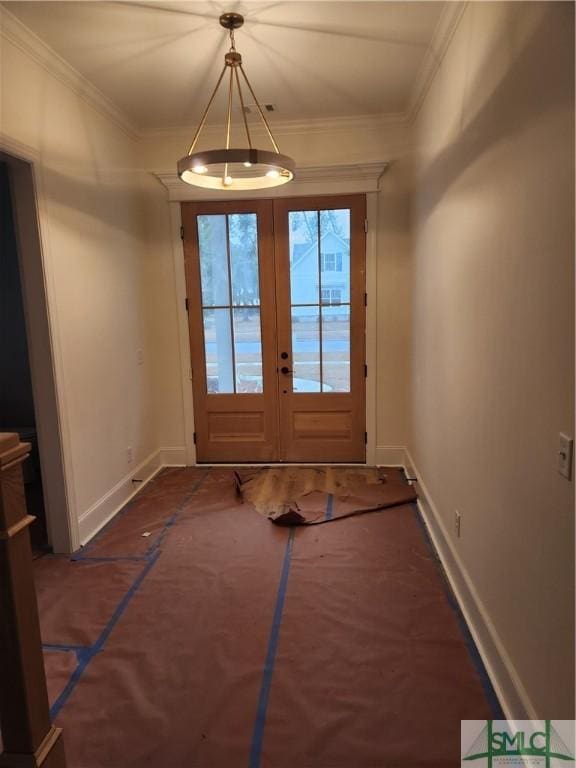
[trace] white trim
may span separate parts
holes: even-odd
[[[406,123],[407,115],[402,112],[397,113],[387,113],[341,116],[337,116],[329,118],[312,118],[301,120],[281,120],[271,119],[271,127],[275,136],[280,137],[288,135],[307,135],[327,132],[332,133],[368,130],[380,130],[389,125],[400,125]],[[143,129],[140,133],[141,138],[150,139],[182,136],[183,146],[189,144],[196,125],[192,124],[175,126],[154,130]],[[203,128],[202,135],[204,139],[211,138],[222,139],[225,129],[225,124],[210,124]],[[250,132],[255,136],[269,137],[266,130],[259,122],[250,126]]]
[[[182,445],[177,447],[162,447],[151,454],[133,470],[124,477],[79,517],[80,545],[84,546],[105,525],[163,469],[169,466],[185,466],[185,449]],[[140,482],[131,482],[137,478]]]
[[[41,175],[38,171],[38,152],[33,148],[0,133],[0,151],[6,154],[11,173],[15,203],[15,220],[18,236],[18,244],[34,397],[48,531],[50,542],[55,552],[70,553],[79,546],[79,537],[76,510],[76,500],[63,361],[59,342],[57,309],[53,272],[50,267],[51,252],[49,246],[47,203],[43,190]]]
[[[375,459],[374,464],[377,466],[393,466],[404,467],[406,459],[406,448],[403,446],[376,446],[375,451]]]
[[[243,192],[226,192],[225,200],[257,199],[284,197],[300,197],[320,195],[340,195],[375,192],[379,190],[380,179],[388,166],[386,161],[350,165],[329,165],[297,168],[294,180],[287,184],[272,189],[254,190]],[[155,173],[168,191],[169,202],[179,202],[205,200],[223,200],[222,194],[217,191],[192,186],[181,181],[174,171]]]
[[[184,424],[185,460],[186,465],[196,465],[196,451],[193,439],[194,431],[194,408],[192,386],[192,372],[188,318],[185,306],[187,292],[184,261],[183,243],[181,237],[182,218],[180,204],[176,202],[169,202],[175,288],[177,307],[179,350]]]
[[[368,230],[366,241],[366,292],[368,296],[368,305],[366,315],[366,363],[368,367],[368,376],[366,380],[366,429],[368,436],[366,451],[366,464],[386,463],[377,461],[376,433],[377,425],[376,409],[377,331],[377,261],[378,196],[376,191],[366,194]],[[181,228],[182,224],[180,203],[172,200],[169,205],[170,212],[178,320],[182,391],[184,416],[186,465],[196,465],[196,452],[193,440],[194,428],[194,410],[191,380],[191,368],[190,345],[187,314],[185,309],[186,287],[183,247],[181,237]],[[330,191],[323,185],[323,194],[345,194],[338,183],[337,190]],[[378,180],[388,165],[380,162]],[[403,452],[398,463],[403,464]]]
[[[175,446],[173,447],[161,447],[160,452],[161,462],[162,466],[184,467],[188,465],[187,461],[186,446]]]
[[[85,77],[73,67],[5,7],[0,7],[0,36],[20,50],[72,91],[94,109],[111,120],[133,139],[139,138],[139,134],[136,127],[123,110],[114,103],[98,89]]]
[[[472,579],[451,541],[438,510],[408,450],[406,450],[406,470],[409,477],[417,477],[419,497],[418,506],[452,589],[507,719],[538,719],[543,713],[538,714],[527,693],[476,589]]]
[[[464,12],[468,4],[467,0],[460,2],[449,2],[445,3],[432,38],[428,46],[412,90],[407,117],[408,124],[414,122],[443,59]]]

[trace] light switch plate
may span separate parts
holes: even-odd
[[[560,432],[559,437],[558,464],[558,472],[568,479],[571,479],[572,471],[573,447],[573,439]]]

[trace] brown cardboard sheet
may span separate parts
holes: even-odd
[[[60,558],[46,558],[37,570],[42,627],[50,642],[63,648],[46,650],[46,671],[57,725],[63,726],[69,768],[450,768],[458,765],[460,719],[481,719],[493,716],[438,568],[412,505],[390,507],[378,514],[354,516],[330,526],[288,528],[272,525],[238,496],[233,469],[162,472],[150,487],[165,519],[153,549],[140,560],[70,562],[64,568]],[[125,513],[106,530],[109,542],[132,541]],[[78,654],[65,647],[72,638],[88,644]],[[59,581],[61,594],[54,601],[47,598]],[[130,514],[136,533],[142,528],[135,514]],[[122,537],[115,538],[115,525],[122,527]],[[169,502],[161,492],[165,480]]]
[[[277,524],[286,525],[317,524],[415,501],[417,497],[415,490],[406,480],[402,470],[397,468],[321,466],[317,467],[268,467],[259,469],[241,470],[237,472],[239,492],[245,501],[252,504],[258,512]]]

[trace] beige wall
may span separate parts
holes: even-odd
[[[84,527],[87,532],[113,510],[106,506],[111,492],[123,482],[132,491],[129,474],[159,447],[161,432],[156,408],[167,388],[158,371],[166,361],[159,340],[162,317],[157,305],[160,298],[170,307],[163,286],[172,284],[164,269],[165,248],[156,249],[158,224],[149,213],[151,195],[158,194],[136,165],[136,139],[81,95],[81,84],[73,88],[70,76],[57,76],[46,67],[46,52],[31,38],[16,39],[2,38],[1,61],[0,145],[33,159],[38,184],[42,246],[66,459],[66,472],[72,516],[76,520],[94,511]],[[161,317],[158,325],[152,319],[150,307]],[[126,450],[130,445],[134,460],[128,464]],[[142,350],[143,364],[138,363],[138,350]]]
[[[573,435],[573,284],[573,166],[573,6],[569,3],[469,3],[416,122],[417,165],[414,214],[414,331],[411,453],[457,555],[538,717],[574,718],[574,518],[573,485],[556,472],[559,431]],[[454,509],[462,512],[462,536],[454,539]]]
[[[377,305],[376,332],[379,352],[376,377],[377,381],[374,423],[366,425],[369,431],[376,429],[377,458],[385,462],[389,458],[386,448],[406,445],[409,383],[410,262],[409,211],[410,183],[410,152],[406,125],[395,120],[388,122],[374,119],[373,124],[365,121],[343,121],[339,125],[279,127],[275,132],[282,151],[292,156],[299,167],[390,161],[390,166],[382,178],[378,209],[377,261],[377,290],[370,286],[371,298]],[[174,173],[176,160],[186,152],[190,138],[190,132],[179,134],[159,134],[142,139],[139,146],[140,164],[151,172]],[[172,329],[165,337],[165,351],[173,360],[178,352],[174,347],[178,340],[176,319],[172,316]],[[216,133],[214,140],[222,137]]]

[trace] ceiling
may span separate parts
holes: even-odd
[[[245,26],[236,32],[236,45],[259,101],[276,105],[271,122],[351,116],[404,113],[445,2],[229,2],[7,2],[1,3],[126,113],[137,129],[146,132],[189,126],[200,118],[223,65],[223,56],[227,48],[227,32],[217,24],[220,13],[231,10],[245,14]],[[225,97],[223,89],[211,115],[211,122],[223,122]]]

